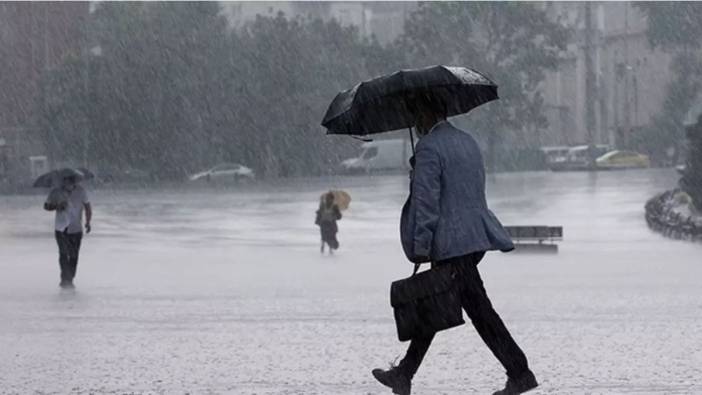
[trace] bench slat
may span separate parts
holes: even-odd
[[[527,239],[534,240],[559,240],[563,238],[563,226],[506,226],[505,228],[512,239],[523,240]]]

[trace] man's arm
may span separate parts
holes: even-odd
[[[86,233],[90,233],[91,231],[91,226],[92,212],[91,203],[87,202],[83,204],[85,209],[86,215],[86,220],[85,225]]]
[[[342,218],[342,215],[340,210],[338,206],[336,205],[334,205],[334,214],[336,219],[339,220]]]
[[[439,155],[436,151],[418,144],[416,155],[416,165],[414,171],[414,179],[412,183],[412,203],[415,207],[414,255],[423,262],[428,261],[431,256],[431,249],[440,214],[440,186],[441,168]]]
[[[43,208],[47,211],[54,211],[58,209],[58,206],[56,202],[57,201],[56,196],[57,192],[54,188],[49,194],[43,206]]]
[[[48,211],[55,211],[53,210],[60,211],[65,210],[67,206],[67,203],[65,202],[60,203],[56,204],[56,203],[45,202],[44,205],[44,209]]]

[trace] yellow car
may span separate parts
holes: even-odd
[[[622,169],[645,168],[650,167],[650,161],[647,155],[642,154],[631,151],[613,150],[615,151],[610,151],[596,159],[597,168],[604,169]]]

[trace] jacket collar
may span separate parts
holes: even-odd
[[[432,133],[439,128],[440,128],[445,125],[451,126],[451,124],[447,121],[449,120],[443,120],[438,122],[429,130],[430,131],[426,134],[430,134]]]

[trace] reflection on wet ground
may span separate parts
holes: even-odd
[[[251,185],[241,189],[133,191],[93,191],[94,233],[85,238],[75,292],[60,292],[51,214],[41,211],[42,196],[0,196],[0,393],[134,393],[385,394],[368,372],[393,360],[406,346],[397,342],[388,296],[390,281],[409,275],[411,268],[402,257],[398,233],[399,212],[408,189],[406,176],[387,176],[292,180],[282,184]],[[565,238],[557,255],[488,254],[481,267],[488,292],[542,382],[539,393],[702,393],[702,339],[701,246],[664,239],[646,228],[642,208],[648,197],[677,183],[673,169],[598,173],[522,173],[493,175],[488,184],[490,206],[506,225],[564,225]],[[500,367],[469,325],[439,335],[416,379],[415,392],[437,394],[487,393],[504,383]],[[335,257],[319,256],[314,214],[320,193],[331,187],[347,189],[354,199],[340,224],[342,248]]]

